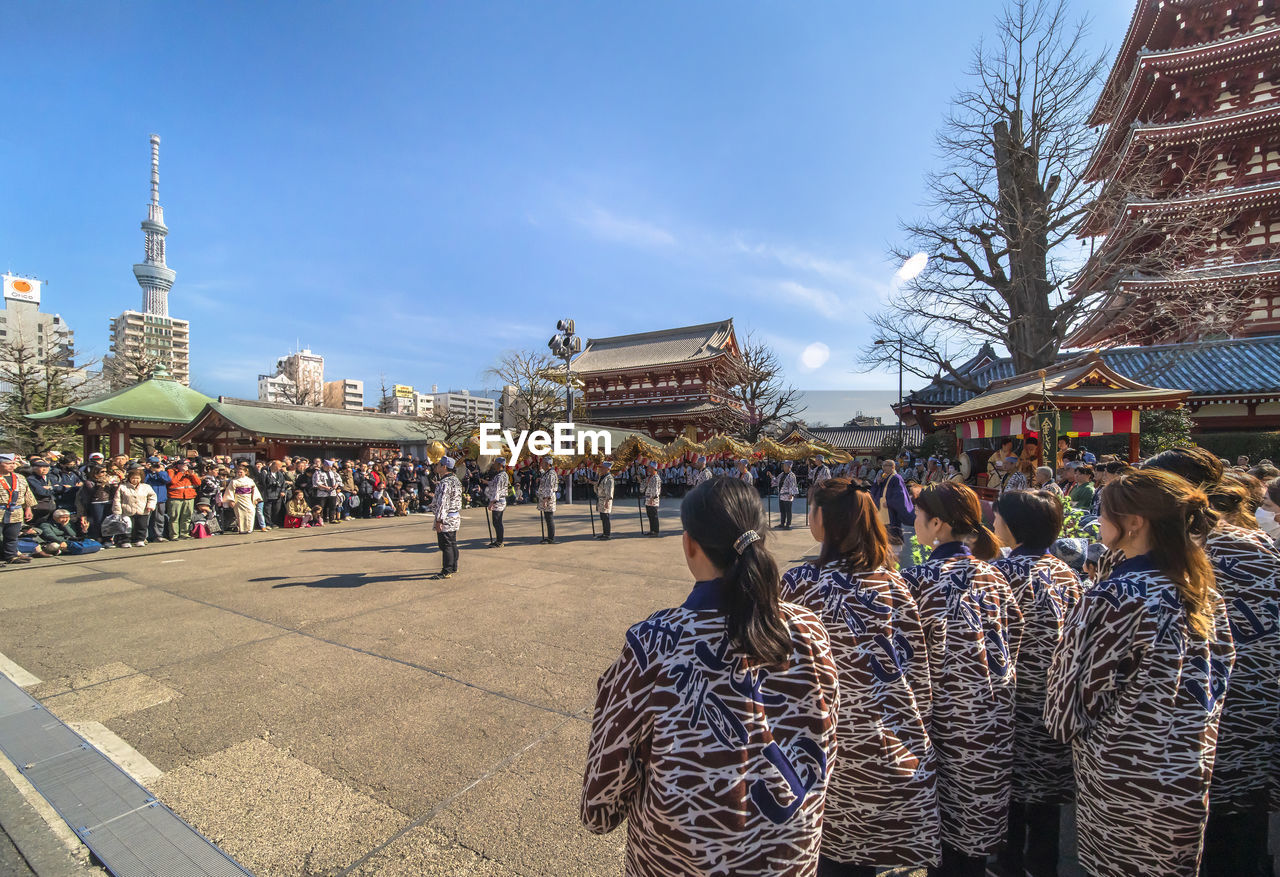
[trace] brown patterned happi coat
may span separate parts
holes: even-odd
[[[1077,791],[1078,846],[1081,865],[1094,877],[1172,877],[1197,874],[1220,716],[1234,656],[1223,600],[1213,593],[1214,634],[1206,641],[1191,634],[1177,587],[1142,555],[1116,564],[1108,578],[1086,591],[1070,617],[1049,671],[1045,723],[1055,738],[1072,744]]]
[[[930,684],[927,650],[919,610],[900,574],[884,568],[854,575],[841,571],[838,562],[821,567],[809,563],[789,570],[783,577],[783,598],[813,610],[824,622],[839,675],[840,701],[836,734],[839,755],[827,791],[822,837],[822,856],[835,861],[878,866],[924,866],[939,861],[939,830],[933,750],[925,725],[930,708]]]
[[[698,583],[682,607],[660,611],[627,631],[624,651],[600,680],[581,803],[581,819],[592,832],[605,833],[628,821],[626,871],[627,875],[812,875],[816,872],[825,791],[835,756],[835,717],[838,704],[836,671],[823,625],[810,611],[786,602],[780,613],[792,636],[793,654],[785,667],[765,669],[747,666],[727,640],[720,580]]]
[[[1224,599],[1236,655],[1221,717],[1210,794],[1211,807],[1228,812],[1253,809],[1277,809],[1280,790],[1280,554],[1265,533],[1220,523],[1208,537],[1205,546],[1214,567],[1217,585]]]
[[[1016,665],[1012,800],[1020,802],[1059,804],[1071,801],[1074,791],[1071,747],[1052,738],[1043,720],[1048,672],[1054,651],[1062,637],[1065,618],[1081,597],[1080,579],[1070,566],[1051,554],[1033,554],[1016,548],[1008,557],[996,559],[992,564],[1005,576],[1021,612],[1022,622]]]
[[[1006,837],[1013,746],[1015,666],[1018,644],[1014,637],[1021,626],[1019,609],[1002,574],[991,565],[973,557],[964,543],[952,542],[937,546],[926,563],[902,571],[919,607],[927,645],[932,686],[932,709],[928,728],[935,752],[942,842],[968,856],[992,854]]]

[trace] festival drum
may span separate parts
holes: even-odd
[[[975,448],[963,452],[958,456],[959,471],[967,484],[985,486],[986,480],[986,465],[993,451],[985,448]]]

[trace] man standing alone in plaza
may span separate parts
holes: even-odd
[[[798,486],[796,477],[792,470],[792,461],[787,460],[782,462],[783,470],[777,478],[777,485],[779,501],[779,529],[791,530],[793,503],[798,493]]]
[[[661,480],[658,474],[658,468],[655,462],[649,461],[647,468],[648,476],[644,482],[643,491],[645,499],[645,505],[650,527],[648,536],[659,536],[659,509],[661,490]]]
[[[539,512],[543,515],[545,522],[545,534],[541,540],[541,544],[555,544],[555,528],[554,515],[556,510],[557,494],[559,487],[559,481],[558,476],[551,464],[551,459],[544,455],[540,460],[541,473],[537,482],[536,493]]]
[[[0,544],[0,560],[7,564],[29,563],[31,558],[18,552],[18,539],[24,524],[31,520],[34,503],[25,477],[16,474],[17,465],[15,454],[0,454],[0,530],[2,537]]]
[[[462,486],[454,473],[455,461],[446,455],[436,465],[437,480],[432,506],[435,517],[434,527],[442,557],[442,569],[433,579],[448,579],[457,572],[458,560],[457,535],[460,524],[460,513],[462,505]]]
[[[189,539],[196,495],[201,483],[201,478],[188,470],[188,462],[184,459],[177,459],[169,471],[170,479],[167,494],[166,510],[168,521],[168,539]]]
[[[600,515],[602,524],[602,533],[598,538],[604,540],[611,539],[611,517],[615,487],[615,481],[611,471],[611,464],[603,459],[597,466],[598,479],[596,483],[596,494],[597,510]]]
[[[493,530],[493,540],[488,547],[495,548],[503,547],[505,535],[503,517],[506,506],[509,486],[509,478],[506,471],[504,458],[499,457],[494,460],[485,485],[485,497],[492,516]]]

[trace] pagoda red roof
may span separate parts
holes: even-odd
[[[1142,155],[1141,148],[1167,147],[1217,141],[1237,140],[1261,133],[1274,133],[1280,129],[1280,101],[1268,103],[1239,110],[1163,124],[1136,124],[1129,127],[1127,135],[1119,150],[1119,157],[1110,171],[1104,172],[1101,165],[1103,154],[1101,150],[1096,151],[1086,172],[1086,178],[1093,180],[1105,178],[1124,179],[1130,171],[1133,160]]]
[[[1115,121],[1117,104],[1125,95],[1132,83],[1132,75],[1140,54],[1168,49],[1185,23],[1183,16],[1194,12],[1204,16],[1210,14],[1214,7],[1233,7],[1241,5],[1238,0],[1138,0],[1127,31],[1096,105],[1087,122],[1091,127]]]
[[[1117,109],[1105,134],[1086,171],[1086,178],[1097,179],[1108,156],[1114,155],[1132,128],[1122,120],[1148,118],[1155,103],[1167,100],[1163,93],[1158,93],[1162,78],[1172,73],[1208,72],[1220,69],[1230,69],[1261,60],[1280,58],[1280,26],[1274,26],[1216,41],[1180,49],[1140,53]]]
[[[1135,217],[1142,216],[1147,220],[1178,215],[1210,205],[1216,209],[1240,211],[1252,208],[1280,206],[1280,181],[1273,180],[1252,186],[1227,188],[1181,198],[1165,200],[1133,200],[1128,202],[1115,218],[1110,229],[1097,227],[1102,218],[1095,222],[1096,213],[1087,221],[1080,234],[1083,238],[1105,234],[1108,239],[1120,239],[1120,232]]]
[[[1062,345],[1068,348],[1086,347],[1102,343],[1114,336],[1115,327],[1136,302],[1153,293],[1186,290],[1185,296],[1191,300],[1195,291],[1218,294],[1223,290],[1239,289],[1243,291],[1269,280],[1280,287],[1280,259],[1268,259],[1190,269],[1174,275],[1155,277],[1130,277],[1120,280],[1108,293],[1105,299],[1082,325],[1076,328]]]

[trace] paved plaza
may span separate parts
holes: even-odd
[[[130,767],[157,796],[257,875],[603,875],[620,873],[625,830],[598,838],[578,826],[578,801],[597,678],[622,649],[624,628],[662,607],[680,604],[692,583],[680,550],[678,509],[668,502],[660,539],[640,538],[637,511],[620,500],[611,542],[593,541],[584,504],[559,510],[556,545],[543,546],[533,506],[507,510],[507,548],[489,550],[483,509],[464,510],[460,573],[447,581],[431,581],[441,564],[428,515],[356,522],[314,530],[280,531],[103,552],[83,559],[45,561],[0,572],[0,653],[42,681],[27,689],[54,713],[95,740],[113,734],[144,758]],[[816,549],[799,514],[794,531],[774,534],[772,545],[782,565]]]

